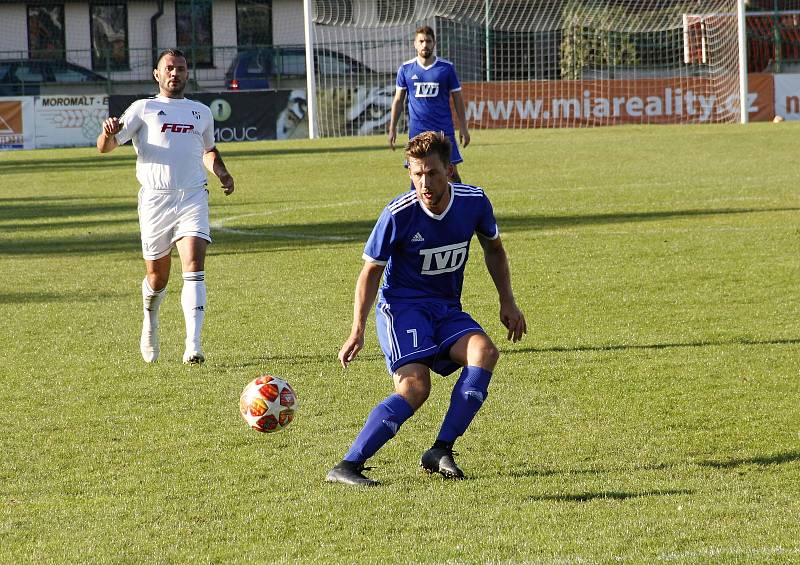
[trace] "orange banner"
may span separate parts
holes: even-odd
[[[737,95],[723,95],[719,80],[691,78],[687,79],[656,79],[589,81],[549,81],[474,83],[462,84],[468,122],[471,128],[523,128],[634,124],[705,123],[739,121],[739,101]],[[749,79],[748,111],[750,121],[768,121],[774,116],[774,87],[772,74],[750,74]],[[737,87],[736,77],[727,77],[728,82],[733,81]]]
[[[10,98],[0,99],[0,150],[33,148],[33,129],[31,121],[27,121],[27,128],[25,118],[27,113],[29,118],[33,117],[28,112],[32,106],[33,97],[23,98]]]

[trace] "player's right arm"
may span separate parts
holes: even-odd
[[[390,147],[394,150],[397,134],[396,128],[401,114],[402,112],[406,94],[406,90],[398,87],[394,98],[392,102],[391,111],[391,116],[388,137]]]
[[[97,139],[96,144],[100,153],[106,153],[111,151],[118,147],[119,145],[115,135],[120,132],[124,124],[117,117],[109,117],[102,123],[102,130]]]
[[[355,358],[364,345],[364,338],[367,316],[373,305],[385,267],[384,265],[366,261],[356,282],[353,317],[353,323],[350,335],[342,346],[338,355],[339,360],[344,368]]]

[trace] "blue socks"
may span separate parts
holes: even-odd
[[[414,410],[403,397],[397,394],[392,394],[376,406],[369,415],[364,426],[344,458],[345,461],[363,463],[374,454],[395,435],[402,424],[413,415]]]
[[[493,373],[476,366],[465,366],[452,391],[450,405],[437,438],[437,442],[443,442],[450,445],[465,432],[488,395],[488,386]],[[392,394],[376,406],[369,415],[365,424],[345,456],[344,461],[362,464],[372,456],[396,434],[402,424],[414,414],[414,410],[400,394]]]
[[[437,440],[451,444],[466,431],[477,412],[488,395],[488,386],[493,373],[477,366],[465,366],[452,391],[450,406],[442,424]]]

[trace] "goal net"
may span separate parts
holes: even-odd
[[[314,0],[312,42],[319,61],[316,77],[318,132],[323,136],[381,133],[387,129],[397,67],[415,56],[413,37],[415,29],[425,24],[436,30],[436,54],[453,62],[460,77],[470,128],[582,127],[621,124],[722,123],[739,121],[739,72],[736,0]]]

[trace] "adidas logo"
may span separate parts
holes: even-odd
[[[418,232],[412,237],[411,241],[412,243],[415,242],[424,242],[424,237]]]
[[[166,113],[162,110],[160,110],[157,115],[160,116],[166,116]]]
[[[397,434],[397,432],[399,429],[399,424],[396,422],[390,420],[384,419],[383,421],[382,419],[382,424],[388,428],[393,436]]]
[[[418,80],[418,76],[415,74],[410,78],[413,80]]]

